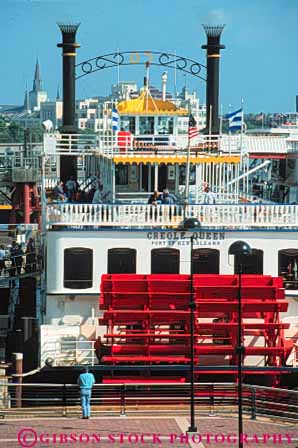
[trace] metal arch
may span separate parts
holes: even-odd
[[[96,57],[82,62],[76,65],[76,80],[94,72],[109,68],[121,66],[144,64],[149,61],[151,65],[156,65],[179,70],[201,79],[205,82],[207,77],[206,72],[206,66],[194,60],[170,53],[165,52],[145,51],[126,51],[124,52],[116,52]]]

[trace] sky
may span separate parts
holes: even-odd
[[[31,89],[36,57],[40,62],[43,84],[51,99],[55,99],[58,84],[62,87],[62,71],[61,50],[55,45],[61,41],[61,34],[56,22],[81,22],[76,38],[82,47],[78,50],[77,62],[119,50],[124,51],[148,50],[174,53],[206,64],[206,54],[200,47],[207,42],[202,24],[225,24],[221,42],[227,47],[222,52],[220,71],[220,103],[224,112],[240,107],[242,98],[245,112],[289,112],[295,110],[295,96],[298,92],[298,0],[105,0],[0,0],[0,36],[1,48],[0,81],[0,104],[22,104],[26,85]],[[117,82],[118,76],[117,69],[110,69],[91,74],[77,81],[77,98],[82,98],[109,94],[111,84]],[[205,82],[177,70],[177,87],[179,92],[185,84],[191,90],[196,90],[202,102],[205,103]],[[145,69],[143,64],[119,68],[120,81],[136,80],[142,86]],[[150,83],[161,88],[161,77],[164,67],[150,67]],[[168,91],[174,91],[174,71],[168,69]]]

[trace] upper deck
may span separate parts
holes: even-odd
[[[298,225],[298,206],[271,202],[252,203],[248,188],[250,174],[255,172],[259,167],[250,169],[247,161],[250,157],[263,159],[293,157],[298,150],[298,135],[278,135],[264,136],[236,135],[232,136],[200,135],[194,140],[189,149],[187,135],[115,135],[110,132],[103,135],[88,135],[44,134],[44,155],[46,160],[58,160],[61,155],[77,156],[81,163],[88,159],[86,176],[97,169],[91,164],[96,160],[100,162],[101,182],[111,190],[112,196],[105,203],[95,204],[90,200],[83,203],[52,202],[46,201],[44,214],[48,228],[66,226],[124,228],[177,228],[182,226],[185,218],[196,217],[204,228],[247,229],[296,229]],[[178,197],[174,205],[151,205],[147,203],[151,192],[159,187],[158,173],[162,165],[166,166],[170,185]],[[195,167],[195,179],[189,189],[195,192],[190,203],[184,200],[185,185],[181,185],[181,166],[186,166],[188,162]],[[119,167],[130,166],[127,176],[133,178],[136,183],[131,189],[123,185],[117,186],[115,171]],[[52,187],[59,178],[55,169],[44,173],[44,189]],[[214,194],[214,205],[206,204],[202,187],[204,183],[210,185]],[[148,178],[148,183],[144,184],[145,173]],[[82,185],[87,183],[82,177]]]
[[[112,135],[44,134],[44,146],[29,157],[24,157],[22,151],[9,158],[5,173],[15,182],[32,175],[43,191],[43,217],[47,228],[66,226],[72,227],[147,228],[177,228],[182,226],[185,218],[196,217],[204,228],[243,229],[298,229],[298,205],[260,201],[256,203],[251,202],[252,198],[248,189],[250,172],[254,173],[255,168],[245,173],[240,168],[244,158],[259,156],[266,159],[271,157],[295,158],[298,151],[298,136],[253,136],[243,135],[229,136],[199,135],[188,152],[186,135],[149,135],[130,138]],[[83,202],[55,202],[47,193],[53,189],[59,177],[59,160],[62,155],[78,156],[78,180],[81,189],[89,185],[90,174],[95,173],[94,163],[101,162],[101,182],[114,193],[105,203],[97,204],[92,203],[92,199]],[[156,175],[162,166],[166,165],[171,184],[181,194],[174,205],[148,205],[148,198],[154,189],[158,188],[158,181],[151,176]],[[144,181],[145,169],[147,165],[148,184],[143,189],[128,191],[126,186],[117,186],[115,179],[115,166],[131,166],[128,176],[135,176],[139,182],[139,186],[144,187]],[[189,189],[195,192],[190,203],[185,203],[183,177],[181,186],[181,168],[187,164],[188,156],[191,165],[195,166],[195,180]],[[211,181],[216,204],[206,204],[201,183]],[[242,177],[244,181],[240,189],[238,184]],[[41,183],[40,171],[44,169]],[[4,164],[6,159],[3,154]]]

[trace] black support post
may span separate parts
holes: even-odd
[[[215,26],[203,25],[207,38],[207,44],[202,46],[202,49],[206,49],[207,63],[207,73],[206,96],[206,110],[207,120],[206,131],[207,135],[211,129],[211,134],[219,134],[219,119],[218,115],[219,103],[219,72],[220,50],[225,48],[225,46],[220,44],[220,38],[224,25]]]
[[[196,433],[197,429],[195,421],[195,354],[194,352],[195,348],[194,343],[195,309],[196,309],[194,293],[193,276],[193,259],[192,261],[194,236],[193,237],[193,233],[190,238],[190,255],[191,270],[190,277],[190,300],[189,304],[190,314],[190,425],[188,429],[188,433]]]
[[[238,447],[243,448],[243,441],[242,437],[243,431],[243,408],[242,373],[242,366],[243,358],[245,350],[242,340],[242,278],[242,273],[243,269],[241,261],[238,266],[238,307],[237,305],[238,313],[237,345],[236,349],[238,368]]]

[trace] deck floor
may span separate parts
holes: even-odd
[[[163,448],[176,447],[191,447],[208,448],[237,446],[236,436],[237,432],[237,418],[212,416],[212,417],[203,416],[197,420],[198,433],[193,440],[187,441],[185,433],[190,422],[187,417],[164,417],[160,416],[146,417],[136,416],[138,417],[95,417],[88,420],[83,420],[76,418],[50,418],[5,419],[0,422],[0,446],[10,448],[28,447],[83,446],[87,448],[97,446],[104,447],[124,448],[144,446],[153,447],[158,446]],[[251,447],[256,446],[270,448],[281,446],[298,447],[298,429],[297,425],[263,419],[252,421],[246,418],[244,422],[244,431],[248,444],[244,439],[244,447]],[[70,441],[70,433],[78,439]],[[143,441],[140,437],[144,435]],[[68,436],[68,442],[65,441]]]

